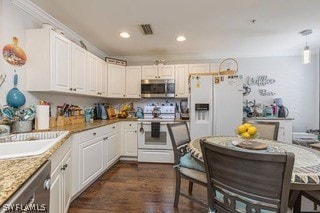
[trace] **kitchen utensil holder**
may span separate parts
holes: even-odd
[[[85,123],[85,117],[82,115],[78,115],[80,116],[69,116],[71,117],[58,116],[56,124],[57,127],[61,127],[64,126],[80,124]]]
[[[238,63],[235,59],[231,58],[226,58],[228,59],[224,59],[219,65],[219,68],[218,75],[236,75],[238,71]],[[223,71],[221,70],[223,63],[227,62],[228,61],[234,61],[236,65],[236,70],[232,70],[228,69]]]
[[[13,122],[12,127],[12,133],[17,133],[28,132],[32,131],[33,121],[34,120],[29,120],[25,121],[17,121]]]

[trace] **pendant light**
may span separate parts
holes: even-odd
[[[306,29],[308,30],[304,30],[299,33],[300,34],[303,36],[305,36],[306,40],[306,44],[303,50],[302,59],[303,60],[303,64],[307,64],[311,62],[311,51],[309,45],[308,47],[307,38],[308,35],[312,34],[313,30],[311,29]]]

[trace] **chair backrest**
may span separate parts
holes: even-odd
[[[259,138],[264,139],[270,140],[274,140],[276,141],[278,137],[279,126],[279,122],[260,121],[259,121],[251,121],[247,122],[250,123],[254,125],[256,127],[259,134]]]
[[[283,213],[287,211],[291,177],[294,163],[294,155],[291,153],[285,153],[249,152],[232,149],[215,144],[210,144],[203,139],[200,142],[207,175],[208,185],[208,198],[210,206],[222,212],[260,212],[263,210],[273,212],[279,212]]]
[[[180,123],[167,124],[167,126],[172,144],[173,149],[174,153],[175,160],[175,164],[179,164],[180,162],[180,157],[184,155],[187,152],[186,149],[187,144],[190,142],[190,135],[187,124],[186,122],[178,122]]]

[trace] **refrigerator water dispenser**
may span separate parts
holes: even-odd
[[[197,103],[195,104],[196,118],[196,122],[199,123],[209,123],[210,119],[209,118],[209,104],[205,103]]]

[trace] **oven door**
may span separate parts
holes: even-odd
[[[138,135],[138,148],[141,149],[168,149],[172,150],[172,145],[169,134],[167,130],[167,121],[166,123],[162,122],[160,122],[160,132],[159,137],[155,137],[152,135],[151,126],[151,122],[142,122],[142,125],[139,123],[140,130]],[[142,130],[141,131],[141,126],[144,129]]]

